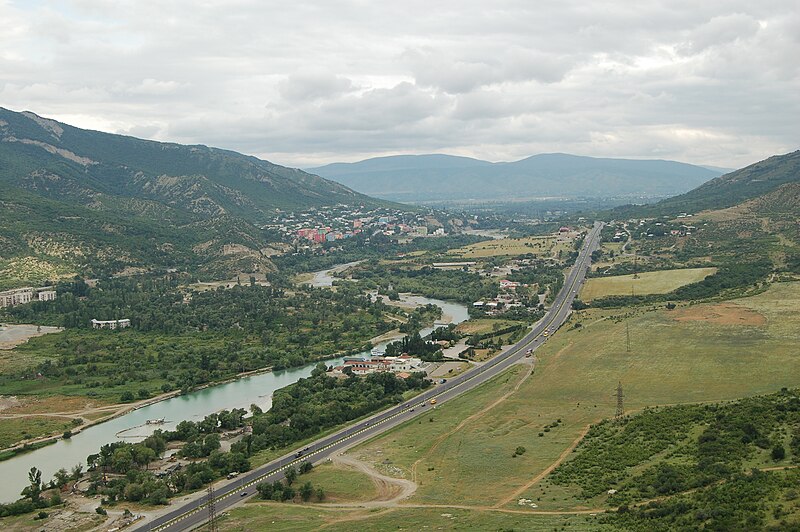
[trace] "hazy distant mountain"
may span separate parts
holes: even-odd
[[[317,176],[230,151],[200,145],[192,146],[156,142],[76,128],[26,112],[20,113],[0,108],[0,281],[41,269],[43,279],[65,272],[109,273],[131,267],[200,267],[213,272],[252,271],[269,267],[267,244],[273,239],[257,225],[280,209],[300,209],[331,204],[372,205],[384,203]]]
[[[463,157],[444,155],[394,156],[369,159],[355,163],[336,163],[311,169],[307,171],[339,182],[360,192],[377,197],[400,201],[414,201],[460,199],[514,199],[553,196],[585,197],[634,196],[666,196],[679,194],[720,175],[719,171],[679,162],[660,160],[635,160],[586,157],[563,154],[540,154],[516,162],[496,163]]]
[[[797,190],[793,187],[782,189],[783,185],[800,183],[800,150],[787,154],[774,156],[746,167],[713,179],[686,193],[648,206],[626,208],[629,210],[646,215],[672,214],[682,212],[694,213],[702,210],[726,208],[767,195],[770,203],[777,201],[779,196],[778,190]]]

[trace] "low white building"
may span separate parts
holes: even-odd
[[[93,329],[109,329],[113,330],[126,328],[130,326],[130,319],[110,320],[100,320],[92,319],[91,322]]]

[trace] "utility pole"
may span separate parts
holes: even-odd
[[[216,520],[216,513],[213,488],[212,484],[209,484],[207,491],[207,501],[209,529],[209,532],[218,532]]]
[[[616,393],[617,401],[617,405],[616,409],[615,418],[620,419],[624,414],[623,397],[623,390],[621,384],[621,380],[618,384]]]
[[[628,323],[626,320],[626,352],[630,352],[630,336]]]

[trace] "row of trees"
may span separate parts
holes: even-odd
[[[401,379],[390,373],[375,373],[362,377],[352,376],[342,379],[326,375],[326,365],[320,363],[308,378],[276,391],[273,396],[272,407],[268,412],[256,413],[252,420],[252,434],[248,434],[232,445],[232,450],[248,456],[265,449],[279,449],[314,436],[324,430],[358,418],[402,401],[404,392],[426,389],[430,384],[423,374],[414,374],[407,379]]]

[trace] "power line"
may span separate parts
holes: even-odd
[[[626,320],[626,352],[630,352],[630,335],[628,322]]]

